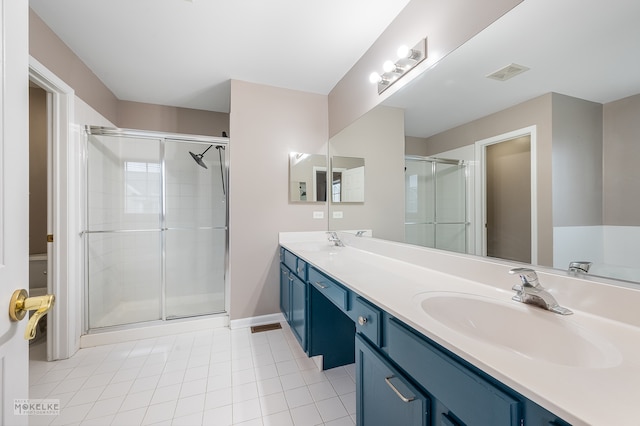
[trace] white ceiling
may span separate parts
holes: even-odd
[[[596,102],[604,103],[640,93],[640,0],[525,0],[504,16],[383,103],[405,109],[405,131],[409,136],[427,137],[550,92],[555,92]],[[492,80],[485,76],[511,63],[516,63],[531,69],[504,82]]]
[[[313,93],[327,94],[366,51],[410,0],[331,0],[317,1],[281,0],[29,0],[30,7],[85,63],[119,99],[132,101],[224,112],[229,112],[230,78]]]

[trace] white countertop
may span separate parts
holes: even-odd
[[[555,296],[559,304],[573,310],[573,315],[564,316],[512,301],[512,285],[518,282],[518,277],[508,274],[509,268],[523,266],[516,263],[457,254],[347,234],[339,233],[346,247],[337,247],[328,241],[324,232],[280,233],[280,244],[360,295],[513,389],[565,420],[575,425],[640,425],[636,408],[640,397],[640,288],[626,287],[592,277],[578,278],[548,269],[536,267],[542,286]],[[552,362],[539,357],[531,357],[483,339],[458,332],[426,314],[420,305],[427,292],[455,292],[498,301],[506,306],[522,310],[534,320],[550,321],[569,330],[577,330],[582,337],[603,350],[595,368],[587,356],[582,360],[559,356],[560,362]],[[499,329],[495,333],[518,333],[523,329],[518,323]],[[529,336],[538,345],[547,345],[544,333]],[[563,350],[563,345],[555,342],[551,352]]]

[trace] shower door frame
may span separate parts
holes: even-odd
[[[89,174],[88,147],[89,135],[119,137],[156,140],[160,143],[159,151],[161,164],[160,219],[160,232],[168,230],[166,226],[166,216],[167,212],[166,193],[165,144],[169,142],[180,143],[195,143],[205,145],[224,145],[224,173],[223,189],[225,193],[225,218],[224,227],[225,235],[224,260],[224,311],[215,313],[167,319],[166,310],[166,236],[161,237],[161,292],[160,296],[161,310],[161,319],[134,323],[101,327],[92,330],[112,330],[147,324],[153,325],[170,321],[211,316],[228,315],[230,306],[229,251],[229,158],[230,139],[226,137],[221,137],[153,131],[85,125],[85,172],[86,205],[89,199],[89,191],[88,178]],[[85,267],[83,315],[83,334],[90,334],[89,321],[89,292],[88,241],[87,234],[92,233],[86,230],[83,231],[85,251]],[[89,222],[89,209],[85,207],[85,223],[88,228]],[[139,232],[137,231],[120,231],[124,232]]]
[[[405,155],[405,169],[407,161],[416,161],[426,163],[430,163],[431,169],[431,174],[434,180],[433,206],[434,216],[433,222],[407,222],[406,217],[406,198],[405,201],[405,220],[404,225],[406,234],[406,225],[417,225],[421,224],[434,226],[434,248],[437,248],[435,243],[437,240],[437,225],[465,225],[465,237],[464,245],[466,254],[472,253],[473,247],[473,223],[470,218],[471,192],[471,186],[469,168],[470,166],[469,161],[465,160],[441,158],[428,156],[410,155]],[[438,208],[437,171],[437,164],[443,164],[462,167],[464,170],[464,221],[449,222],[445,221],[439,221],[437,214]]]

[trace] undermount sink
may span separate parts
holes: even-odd
[[[450,292],[430,292],[420,294],[415,297],[421,310],[434,320],[451,330],[483,343],[514,353],[527,358],[565,366],[588,368],[608,368],[619,364],[622,358],[619,351],[603,336],[573,323],[571,318],[509,300],[503,300],[471,294]]]

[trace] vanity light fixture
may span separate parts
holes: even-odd
[[[382,93],[394,83],[425,59],[427,58],[426,41],[426,37],[412,48],[405,45],[399,47],[397,51],[398,58],[395,62],[391,61],[386,61],[383,65],[383,73],[381,74],[374,72],[370,74],[369,81],[373,84],[377,84],[378,88],[378,94]]]

